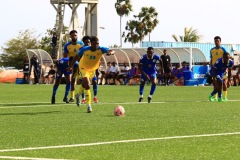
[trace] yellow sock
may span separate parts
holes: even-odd
[[[75,90],[71,91],[70,95],[72,96],[70,97],[74,99],[74,95],[75,91],[73,91]]]
[[[227,91],[223,91],[223,97],[226,98],[227,96]]]
[[[79,95],[82,95],[83,91],[84,93],[84,89],[81,84],[79,90]]]
[[[214,95],[216,100],[218,98],[218,94],[217,93]]]
[[[88,90],[86,90],[84,91],[86,99],[86,104],[91,104],[91,93],[89,88]]]

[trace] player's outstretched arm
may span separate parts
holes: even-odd
[[[108,50],[106,54],[107,56],[114,55],[115,51],[113,50]]]

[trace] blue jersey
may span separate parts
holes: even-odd
[[[63,58],[59,60],[58,61],[58,67],[57,65],[58,70],[62,71],[63,72],[67,71],[66,70],[69,66],[69,58]]]
[[[160,56],[155,54],[151,57],[153,58],[148,58],[146,53],[145,55],[143,55],[141,59],[139,61],[140,64],[142,64],[142,68],[145,73],[148,74],[156,74],[157,70],[156,65],[157,61],[160,61]]]
[[[219,58],[214,64],[211,68],[210,72],[212,75],[213,66],[215,69],[215,76],[220,75],[218,76],[223,77],[224,73],[225,73],[227,68],[232,68],[233,66],[233,62],[230,58],[229,61],[226,63],[224,63],[223,58]]]

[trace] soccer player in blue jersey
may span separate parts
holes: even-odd
[[[51,103],[54,104],[55,104],[55,99],[56,93],[58,89],[59,85],[61,82],[62,76],[64,75],[66,80],[66,84],[65,93],[63,100],[64,102],[69,103],[68,98],[67,98],[70,91],[70,86],[71,88],[70,81],[70,77],[71,71],[67,71],[67,69],[69,66],[69,59],[66,54],[64,54],[64,58],[61,59],[56,62],[57,68],[56,80],[54,85],[53,88]]]
[[[79,41],[78,40],[78,35],[76,30],[72,30],[71,32],[70,30],[70,35],[71,41],[64,45],[64,54],[66,54],[69,59],[69,63],[70,65],[73,59],[77,54],[80,48],[82,48],[84,46],[83,42]],[[76,61],[71,78],[71,92],[69,102],[74,102],[75,83],[75,73],[77,72],[78,66],[78,61]]]
[[[97,80],[98,80],[96,74],[95,75],[92,80],[93,90],[94,96],[93,101],[96,103],[98,103],[97,93],[98,89]],[[84,44],[84,46],[90,46],[91,44],[90,39],[92,38],[89,36],[84,36],[82,39],[82,40]],[[86,103],[85,95],[83,91],[82,96],[82,102],[81,102],[82,104]],[[98,70],[97,68],[96,72]],[[80,95],[75,95],[78,96]]]
[[[210,66],[214,65],[216,61],[220,58],[222,58],[224,53],[226,53],[226,49],[225,48],[221,46],[221,37],[218,36],[214,37],[215,48],[214,46],[210,51]],[[213,83],[214,89],[215,87],[215,77],[212,77]],[[225,90],[223,93],[224,97],[225,95],[226,97],[227,93]],[[217,95],[216,93],[215,98],[214,100],[217,101]]]
[[[138,66],[139,70],[141,74],[140,92],[140,95],[139,102],[142,102],[143,100],[144,86],[146,81],[151,81],[152,84],[149,96],[148,97],[148,103],[150,103],[152,98],[152,96],[156,88],[156,72],[157,74],[156,64],[157,62],[161,62],[161,60],[160,56],[155,54],[154,55],[154,51],[153,47],[148,47],[147,50],[147,54],[143,55],[140,60]],[[163,65],[162,68],[163,70]],[[159,63],[161,64],[163,63]]]
[[[215,81],[215,85],[216,85],[213,92],[209,95],[209,99],[210,101],[214,101],[215,97],[214,96],[217,92],[218,94],[218,102],[222,102],[227,100],[223,99],[222,98],[222,92],[224,79],[224,75],[226,72],[227,70],[228,76],[228,83],[230,83],[231,75],[231,69],[233,66],[233,62],[230,58],[229,52],[228,54],[227,52],[223,54],[223,57],[218,59],[211,68],[210,73],[216,80]]]
[[[96,69],[99,67],[100,59],[101,59],[103,54],[110,55],[114,54],[114,51],[110,50],[106,47],[103,47],[99,46],[99,41],[97,37],[96,36],[92,36],[90,42],[91,40],[91,46],[87,46],[80,49],[78,53],[73,60],[73,61],[69,67],[69,70],[71,70],[76,60],[77,60],[81,57],[79,65],[79,68],[80,78],[82,78],[82,83],[84,84],[79,87],[81,87],[80,90],[81,88],[80,94],[85,89],[86,102],[87,106],[87,112],[90,113],[92,112],[91,102],[91,98],[90,85],[91,81],[95,74]],[[80,105],[80,102],[79,97],[76,97],[76,101],[78,106]]]

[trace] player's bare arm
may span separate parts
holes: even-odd
[[[115,51],[113,50],[108,50],[108,52],[106,54],[107,56],[114,55]]]

